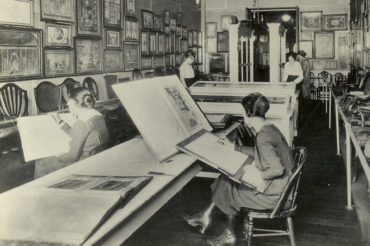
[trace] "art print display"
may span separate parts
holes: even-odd
[[[126,16],[131,16],[136,17],[137,15],[137,0],[124,0],[126,4],[125,5],[125,10]]]
[[[92,35],[97,36],[101,35],[101,20],[100,13],[101,9],[99,0],[77,0],[77,34],[80,35]]]
[[[118,50],[121,46],[121,38],[120,31],[118,30],[107,30],[105,31],[106,43],[106,47],[109,48],[118,48]]]
[[[141,53],[144,55],[149,54],[149,32],[145,31],[142,31],[141,34]]]
[[[101,44],[100,40],[75,39],[75,49],[76,69],[76,73],[92,73],[101,72],[102,70]]]
[[[229,28],[229,26],[231,22],[231,15],[222,15],[221,18],[221,29],[224,30],[228,30]]]
[[[45,50],[44,53],[44,61],[45,65],[44,67],[45,75],[46,77],[57,76],[68,75],[73,74],[74,70],[74,67],[73,50],[63,50],[57,49],[59,50]]]
[[[140,30],[139,29],[139,22],[135,19],[125,18],[125,41],[139,41]]]
[[[335,14],[331,15],[324,15],[323,18],[323,29],[326,30],[347,30],[347,15],[345,14]]]
[[[170,20],[170,31],[174,31],[175,33],[176,29],[176,19],[171,17]]]
[[[165,35],[163,34],[158,34],[158,54],[164,55],[165,51],[164,48],[165,50]]]
[[[157,37],[156,33],[152,32],[150,32],[149,37],[149,49],[150,53],[155,54],[157,51]]]
[[[144,69],[148,69],[153,68],[153,60],[151,56],[142,56],[141,59],[141,68]]]
[[[112,50],[105,50],[104,53],[104,71],[107,72],[114,72],[121,71],[122,69],[122,54],[120,51]]]
[[[189,47],[192,47],[193,45],[193,31],[192,30],[188,30],[188,35]]]
[[[318,12],[301,12],[301,29],[302,31],[306,30],[310,30],[314,31],[321,30],[321,20],[322,12],[320,11],[316,11]]]
[[[72,33],[71,26],[55,24],[50,23],[46,23],[45,26],[45,46],[64,47],[66,46],[71,47],[72,45]]]
[[[145,10],[142,10],[142,24],[143,28],[153,28],[154,25],[153,20],[153,12]]]
[[[139,67],[139,44],[133,43],[124,43],[124,63],[125,71],[131,70]]]
[[[176,24],[179,26],[181,26],[182,22],[183,14],[180,12],[178,12],[176,16]]]
[[[217,23],[215,22],[207,22],[206,25],[206,37],[209,38],[216,38],[217,36]]]
[[[74,23],[75,21],[75,0],[40,0],[41,10],[41,19],[44,20],[52,20],[68,22]]]
[[[162,29],[162,20],[161,16],[157,15],[153,15],[153,28],[156,30],[161,31]]]
[[[218,32],[217,35],[217,52],[228,52],[229,50],[229,32],[227,31],[223,31],[225,32]]]
[[[41,34],[39,30],[29,30],[7,29],[0,29],[0,80],[12,78],[17,78],[36,77],[41,76],[41,53],[40,55],[41,47]]]
[[[334,33],[332,32],[315,32],[315,58],[334,58],[335,55],[334,50]]]
[[[104,21],[104,26],[121,27],[121,0],[103,0],[103,5],[104,9],[103,13],[104,13],[103,19]]]
[[[29,26],[33,26],[33,0],[13,1],[5,0],[1,0],[0,3],[1,8],[0,9],[0,24],[15,25]],[[14,10],[15,10],[19,13],[23,13],[21,14],[14,14]]]
[[[154,56],[154,67],[164,67],[165,65],[165,61],[164,56]]]
[[[306,57],[309,58],[313,58],[313,41],[308,40],[306,41],[300,41],[300,50],[302,50],[306,52]]]
[[[165,10],[164,13],[163,20],[164,18],[164,23],[165,25],[169,25],[170,23],[170,14],[169,10]]]

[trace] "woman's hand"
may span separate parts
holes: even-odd
[[[56,123],[58,123],[62,120],[59,114],[60,113],[54,112],[53,113],[49,113],[49,115],[53,118]]]

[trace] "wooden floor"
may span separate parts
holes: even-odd
[[[304,168],[298,200],[298,210],[293,219],[297,244],[301,246],[307,245],[328,246],[352,245],[356,246],[369,245],[362,238],[360,224],[355,210],[350,211],[345,209],[346,200],[345,171],[342,157],[336,156],[335,143],[335,130],[327,130],[327,117],[323,112],[323,107],[313,105],[311,110],[315,117],[310,117],[304,126],[295,144],[306,146],[309,151],[309,156]],[[223,228],[224,217],[220,211],[214,211],[212,225],[206,235],[200,235],[185,225],[181,218],[181,213],[195,214],[209,202],[211,193],[209,187],[212,182],[212,179],[195,178],[186,187],[124,243],[128,246],[144,246],[149,245],[168,246],[207,245],[206,238],[217,235],[222,232]],[[288,237],[258,238],[254,239],[253,245],[289,245]],[[238,235],[238,245],[243,245],[241,230],[243,216],[239,216],[236,225],[236,231]],[[276,227],[284,225],[281,220],[274,223],[258,223],[263,226]]]

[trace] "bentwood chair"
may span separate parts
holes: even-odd
[[[316,82],[318,78],[317,76],[316,78],[313,72],[310,72],[310,89],[311,99],[314,100],[318,100],[319,96],[319,89],[318,82]]]
[[[325,111],[327,114],[328,110],[328,107],[329,95],[332,84],[332,75],[326,71],[323,71],[318,74],[319,79],[320,93],[320,99],[323,103],[325,100]]]
[[[96,82],[93,78],[89,77],[88,77],[84,79],[82,86],[90,90],[94,95],[96,100],[99,100],[99,90]]]
[[[135,68],[132,72],[132,80],[139,80],[143,79],[143,77],[142,73],[139,69]]]
[[[274,209],[270,210],[257,210],[245,208],[246,214],[244,218],[244,223],[245,241],[247,246],[251,246],[253,236],[254,237],[281,236],[285,235],[290,237],[291,246],[295,246],[295,238],[293,225],[292,218],[297,208],[296,200],[298,192],[299,184],[303,166],[307,158],[308,153],[306,147],[296,147],[293,151],[294,156],[295,160],[296,166],[291,177]],[[254,219],[263,219],[267,220],[280,219],[286,219],[287,229],[285,230],[277,230],[254,228]]]

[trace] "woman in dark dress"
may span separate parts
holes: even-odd
[[[265,115],[269,108],[269,102],[266,97],[258,93],[254,93],[245,97],[242,101],[242,105],[246,111],[245,122],[255,135],[255,147],[235,146],[235,150],[254,156],[256,166],[262,173],[263,178],[271,181],[265,191],[261,193],[244,185],[234,182],[225,176],[221,176],[211,185],[212,193],[212,202],[205,210],[193,216],[184,215],[184,220],[193,227],[198,227],[202,235],[209,225],[211,220],[211,212],[215,206],[220,209],[227,217],[227,221],[224,232],[217,238],[206,240],[211,245],[236,245],[236,237],[234,231],[234,225],[235,217],[242,207],[253,209],[273,209],[285,187],[292,173],[291,171],[295,166],[292,151],[279,129],[266,121]]]

